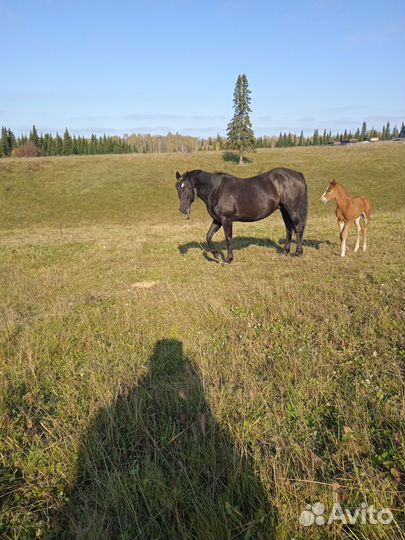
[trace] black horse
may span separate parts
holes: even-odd
[[[289,254],[293,230],[296,234],[297,244],[295,255],[303,255],[303,235],[305,227],[307,214],[307,187],[305,179],[302,173],[285,168],[276,168],[251,178],[243,179],[223,173],[210,173],[199,170],[195,170],[182,174],[176,172],[176,187],[180,201],[180,212],[189,216],[192,204],[197,196],[205,202],[208,212],[213,219],[212,224],[207,233],[207,242],[214,257],[219,259],[220,255],[212,243],[212,236],[223,226],[228,254],[224,262],[229,263],[233,260],[232,247],[232,226],[234,221],[249,222],[257,221],[265,218],[280,208],[287,232],[284,254]]]

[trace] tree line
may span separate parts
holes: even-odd
[[[169,133],[165,135],[138,134],[119,136],[98,136],[94,134],[89,137],[71,135],[67,128],[62,136],[58,134],[54,135],[50,133],[39,134],[34,124],[28,135],[15,136],[11,129],[5,127],[1,128],[0,145],[0,157],[25,157],[106,154],[186,152],[221,150],[225,149],[225,139],[219,135],[215,137],[201,138]]]
[[[131,150],[124,138],[115,136],[106,136],[98,137],[94,134],[89,138],[78,136],[71,136],[67,128],[62,137],[59,134],[53,135],[51,133],[39,134],[34,124],[28,136],[24,134],[17,138],[10,129],[3,127],[1,131],[0,144],[0,157],[8,156],[23,157],[69,155],[104,154],[107,153],[127,153]]]
[[[226,148],[226,139],[218,134],[214,137],[202,138],[169,133],[165,135],[138,134],[119,136],[97,136],[93,134],[89,137],[71,135],[67,128],[62,136],[58,134],[54,135],[50,133],[39,134],[34,124],[28,135],[15,136],[11,129],[5,127],[1,128],[0,147],[0,157],[19,157],[56,156],[104,154],[141,153],[191,152],[200,151],[220,151]],[[256,148],[274,146],[274,138],[264,136],[256,139]]]
[[[1,128],[0,145],[0,157],[7,157],[11,156],[20,157],[83,155],[103,154],[144,153],[187,152],[206,151],[221,151],[229,148],[229,141],[218,134],[214,137],[202,138],[169,133],[165,135],[138,134],[119,136],[98,136],[94,134],[89,137],[71,135],[67,128],[62,136],[58,134],[54,135],[50,133],[39,134],[34,124],[28,135],[15,136],[11,129],[5,127]],[[392,130],[388,121],[379,132],[373,128],[370,131],[364,121],[362,126],[354,133],[346,130],[342,133],[333,134],[324,130],[322,135],[316,129],[312,136],[305,136],[302,130],[300,136],[292,133],[280,133],[279,137],[265,136],[252,138],[250,132],[250,149],[280,147],[319,145],[348,140],[356,140],[361,141],[376,137],[382,140],[389,140],[399,135],[396,125]],[[403,123],[400,129],[404,129]]]
[[[373,127],[369,130],[365,121],[360,128],[358,128],[354,133],[345,129],[344,132],[332,134],[332,132],[325,129],[322,134],[316,128],[312,136],[305,136],[302,130],[299,136],[292,133],[280,133],[275,145],[277,147],[288,147],[301,146],[322,145],[336,143],[347,141],[359,141],[357,142],[367,141],[374,138],[381,140],[390,140],[399,136],[399,130],[395,125],[392,131],[389,120],[382,128],[379,132]],[[404,122],[401,126],[401,131],[404,131]]]

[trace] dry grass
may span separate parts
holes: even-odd
[[[403,428],[404,290],[404,146],[391,144],[345,148],[311,148],[265,151],[254,154],[252,163],[242,168],[223,162],[220,154],[17,159],[0,161],[0,309],[1,436],[0,441],[0,536],[5,539],[48,538],[124,539],[143,538],[221,539],[226,538],[402,538],[404,448]],[[189,223],[179,214],[173,176],[177,169],[225,170],[246,176],[280,164],[304,171],[310,189],[310,213],[303,259],[278,256],[284,231],[280,215],[255,224],[236,224],[235,262],[229,267],[207,261],[201,247],[210,221],[201,201],[196,204]],[[319,198],[331,176],[345,184],[353,195],[361,192],[373,198],[375,213],[369,235],[369,250],[340,259],[333,206],[321,207]],[[306,503],[322,501],[329,510],[337,497],[350,509],[365,501],[376,508],[391,507],[396,520],[390,525],[320,526],[302,527],[297,520]],[[220,232],[216,241],[224,248]]]

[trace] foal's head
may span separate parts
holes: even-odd
[[[191,206],[197,196],[197,190],[195,186],[195,180],[191,174],[187,172],[182,175],[177,171],[176,174],[176,180],[177,178],[176,187],[177,191],[180,201],[180,211],[184,214],[186,214],[188,218],[191,210]]]
[[[333,179],[329,184],[327,188],[323,194],[320,200],[322,204],[326,204],[328,202],[336,199],[336,194],[337,196],[336,189],[338,185],[337,182]]]

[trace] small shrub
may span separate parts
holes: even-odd
[[[13,157],[38,157],[43,155],[43,152],[41,148],[40,148],[31,141],[27,141],[20,146],[13,149],[12,154]]]

